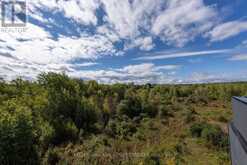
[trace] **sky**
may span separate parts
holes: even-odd
[[[0,27],[0,77],[6,80],[12,80],[18,77],[33,80],[42,72],[64,72],[69,76],[86,80],[96,80],[101,83],[128,83],[133,82],[137,84],[153,83],[158,84],[199,83],[241,81],[247,81],[247,0],[241,0],[27,0],[26,5],[28,22],[24,28]],[[16,18],[21,20],[21,14]]]

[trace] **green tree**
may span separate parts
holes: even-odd
[[[10,109],[6,108],[7,109],[0,109],[0,154],[0,164],[37,164],[38,160],[38,154],[36,148],[36,142],[37,138],[35,134],[34,127],[32,120],[32,116],[30,110],[26,107],[19,107],[14,109],[11,107]]]

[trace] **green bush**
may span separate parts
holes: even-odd
[[[52,138],[53,139],[55,135],[55,131],[53,127],[47,122],[42,122],[40,126],[40,129],[38,133],[39,133],[39,139],[42,151],[43,149],[46,150],[52,142]]]
[[[192,124],[192,126],[190,128],[191,135],[194,137],[201,137],[201,136],[203,129],[208,125],[205,123],[196,123]]]
[[[160,157],[154,154],[151,154],[147,156],[144,161],[144,165],[160,165],[161,163]]]
[[[42,161],[42,164],[45,165],[54,165],[58,163],[60,159],[58,152],[54,149],[49,149],[46,153]]]
[[[161,118],[165,118],[169,116],[169,108],[168,107],[164,105],[160,105],[159,108],[159,117]]]
[[[222,131],[220,127],[215,125],[209,125],[203,129],[202,134],[202,138],[204,138],[208,143],[213,145],[214,146],[219,149],[222,148],[226,148],[224,147],[228,146],[228,141],[227,137]]]
[[[218,149],[223,149],[227,150],[229,145],[228,143],[228,139],[227,135],[223,132],[219,126],[205,123],[196,123],[191,126],[190,131],[193,137],[200,137],[204,139],[207,143],[213,146]]]
[[[79,133],[79,131],[75,125],[72,121],[59,121],[54,125],[56,125],[55,128],[55,134],[53,139],[52,140],[52,144],[57,145],[61,144],[68,141],[72,141],[72,142],[78,139]]]
[[[35,141],[37,140],[34,129],[31,112],[27,107],[20,107],[13,109],[0,109],[0,164],[18,164],[22,165],[29,164],[36,164],[38,161],[38,153],[36,149],[36,145]]]
[[[136,131],[136,127],[134,123],[130,120],[126,121],[125,120],[121,121],[117,120],[110,120],[106,128],[106,130],[107,134],[113,137],[118,137],[124,139],[128,138],[128,137],[133,135]]]

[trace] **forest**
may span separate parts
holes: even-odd
[[[100,84],[95,81],[88,81],[70,78],[66,74],[48,73],[42,73],[33,81],[29,81],[19,78],[7,83],[4,79],[0,79],[0,164],[21,165],[43,164],[52,165],[58,164],[67,165],[80,165],[97,164],[101,165],[122,164],[153,165],[165,164],[169,165],[192,164],[198,165],[203,164],[230,164],[228,133],[228,123],[232,118],[231,101],[231,96],[243,96],[247,94],[247,82],[205,84],[163,85],[147,84],[143,85],[127,84]]]

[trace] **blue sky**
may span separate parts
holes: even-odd
[[[147,83],[195,83],[210,82],[243,81],[247,80],[247,4],[247,0],[120,0],[58,0],[29,0],[27,4],[28,21],[27,26],[21,29],[1,27],[0,32],[0,77],[9,80],[19,77],[34,79],[40,72],[65,72],[70,76],[90,80],[96,80],[102,83],[113,83],[120,82],[124,83],[133,82],[140,84]]]

